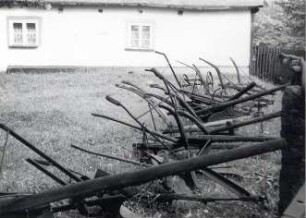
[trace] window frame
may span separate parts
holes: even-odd
[[[154,29],[154,24],[151,22],[147,22],[141,21],[143,22],[137,21],[132,21],[127,23],[126,32],[127,30],[126,39],[126,46],[125,50],[138,51],[154,51]],[[143,47],[139,45],[138,47],[132,46],[132,32],[131,30],[132,26],[138,26],[140,30],[143,26],[149,26],[150,28],[149,47]],[[139,41],[141,44],[142,40],[143,34],[144,33],[140,32],[140,37]]]
[[[7,30],[8,44],[9,48],[36,48],[40,46],[40,38],[41,26],[40,28],[41,19],[38,17],[27,17],[19,16],[17,17],[7,17]],[[21,23],[22,25],[22,42],[20,43],[15,43],[14,40],[14,35],[15,37],[14,30],[14,24],[17,23]],[[29,43],[27,34],[28,34],[27,24],[31,24],[29,23],[34,23],[35,25],[35,30],[36,42],[34,43]]]

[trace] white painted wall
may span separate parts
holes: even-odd
[[[102,13],[98,13],[98,8],[65,8],[62,13],[55,9],[49,10],[36,9],[0,8],[0,70],[4,70],[9,65],[24,65],[45,66],[54,65],[111,66],[164,66],[165,62],[162,57],[152,52],[130,51],[125,50],[127,33],[126,26],[128,21],[151,21],[154,25],[154,49],[167,53],[173,62],[179,60],[188,63],[200,63],[197,57],[203,57],[219,65],[227,66],[232,65],[227,57],[232,56],[240,66],[248,66],[249,62],[250,48],[251,16],[250,11],[204,12],[197,12],[185,11],[183,15],[178,15],[176,11],[148,9],[143,9],[143,13],[139,13],[136,9],[118,8],[104,8]],[[37,16],[41,18],[40,47],[33,49],[8,48],[7,16]]]

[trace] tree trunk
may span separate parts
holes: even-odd
[[[281,135],[286,141],[288,146],[282,150],[282,165],[280,175],[280,187],[279,194],[280,198],[279,205],[279,215],[283,214],[284,210],[288,207],[293,198],[305,181],[305,112],[305,94],[301,86],[289,86],[285,91],[283,96],[282,105],[282,126]]]

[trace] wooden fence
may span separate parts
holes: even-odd
[[[282,84],[290,81],[291,76],[292,72],[282,66],[280,63],[279,55],[282,53],[292,54],[305,57],[305,51],[295,51],[285,50],[278,48],[272,48],[262,44],[261,45],[253,47],[252,52],[252,58],[250,70],[250,74],[254,76],[258,77],[264,80],[272,82],[276,84]]]
[[[282,78],[281,77],[280,73],[281,69],[281,65],[279,61],[279,56],[281,52],[280,49],[276,48],[268,48],[268,47],[264,45],[261,45],[253,47],[252,55],[252,59],[250,73],[252,75],[260,78],[264,80],[269,81],[276,83],[281,83]]]

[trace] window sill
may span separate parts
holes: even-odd
[[[143,52],[154,52],[154,49],[149,48],[145,49],[147,48],[125,48],[126,51],[130,51]]]
[[[9,48],[14,49],[34,49],[38,48],[38,45],[30,45],[26,46],[22,45],[10,45]]]

